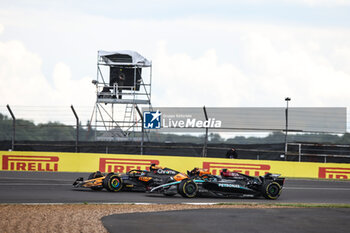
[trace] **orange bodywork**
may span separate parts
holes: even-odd
[[[93,178],[95,179],[86,180],[82,186],[85,187],[89,188],[98,186],[102,187],[103,185],[103,180],[104,180],[106,176],[102,176],[104,177]],[[194,168],[192,171],[193,173],[198,175],[199,176],[207,175],[211,175],[211,172],[206,169]],[[172,177],[176,181],[181,181],[189,178],[189,176],[183,173],[179,173]],[[138,180],[145,182],[150,182],[148,181],[152,180],[152,177],[141,176],[137,178],[139,179]],[[153,165],[152,168],[155,169],[163,169],[163,167],[155,165]],[[121,175],[120,173],[116,173],[117,175]]]
[[[179,181],[183,180],[184,179],[188,178],[188,176],[182,173],[180,173],[176,174],[173,178],[174,180]]]
[[[199,176],[207,175],[211,175],[211,172],[206,169],[194,168],[192,171]],[[189,176],[183,173],[179,173],[173,177],[174,180],[179,181],[189,178]]]
[[[165,168],[157,165],[151,165],[151,167],[150,168],[154,170],[160,169],[164,169]]]
[[[140,181],[147,182],[151,180],[153,178],[151,177],[142,177],[142,176],[138,178]]]
[[[98,178],[92,179],[85,181],[86,183],[82,186],[85,187],[101,186],[102,186],[103,182],[103,181],[105,178],[105,176],[101,177]]]
[[[199,176],[206,175],[211,175],[211,173],[212,172],[208,171],[208,169],[199,169]]]
[[[191,172],[192,175],[196,175],[200,176],[207,175],[211,175],[211,172],[207,170],[209,169],[195,168],[194,168]]]

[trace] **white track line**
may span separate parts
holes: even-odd
[[[182,203],[180,204],[189,205],[217,205],[220,203],[199,203],[201,202],[195,203],[196,202],[192,203]]]
[[[111,203],[87,202],[86,203],[82,202],[75,202],[73,203],[0,203],[0,205],[217,205],[222,203],[223,202],[207,203],[163,203],[134,203],[130,202],[122,203]]]
[[[4,180],[25,180],[42,181],[53,181],[66,182],[70,182],[73,180],[63,179],[47,178],[35,178],[19,177],[21,178],[17,177],[2,177],[0,176],[1,179]]]

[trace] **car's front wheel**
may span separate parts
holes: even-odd
[[[191,198],[195,197],[196,196],[198,191],[198,187],[196,183],[193,180],[189,179],[184,179],[186,180],[182,180],[178,188],[179,194],[184,197]]]
[[[108,191],[112,192],[116,192],[120,191],[123,187],[123,182],[121,178],[118,175],[111,173],[107,175],[103,181],[103,187]]]

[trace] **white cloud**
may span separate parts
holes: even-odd
[[[326,7],[349,6],[350,2],[347,0],[246,0],[243,2],[253,4],[274,4],[278,6],[282,5],[286,3],[293,5],[310,6],[312,7],[317,6]],[[241,0],[237,0],[234,2],[242,2]],[[232,0],[228,0],[228,2],[232,2]]]
[[[280,26],[264,23],[200,19],[154,20],[120,20],[84,15],[75,15],[46,12],[47,18],[44,24],[40,24],[42,18],[39,12],[33,12],[28,15],[20,12],[8,12],[11,16],[4,21],[16,32],[23,32],[28,27],[36,32],[16,41],[0,42],[0,79],[4,84],[4,77],[9,80],[7,88],[1,87],[1,104],[11,103],[19,105],[93,105],[95,96],[91,81],[96,76],[96,51],[100,49],[108,50],[125,49],[135,50],[153,61],[153,104],[157,106],[245,106],[249,107],[260,106],[284,106],[284,97],[288,96],[292,97],[292,106],[349,106],[350,93],[347,89],[350,85],[350,31],[345,28],[323,28]],[[44,75],[42,64],[49,61],[54,65],[51,73]],[[19,88],[28,98],[21,98],[12,93]],[[30,50],[24,46],[25,41],[32,45]],[[88,75],[83,75],[80,71],[89,70]],[[45,39],[41,40],[39,35],[45,35]],[[23,65],[18,69],[18,63]],[[47,81],[52,77],[53,82]],[[25,22],[25,27],[20,23]]]
[[[93,105],[95,101],[95,97],[94,93],[96,88],[91,84],[92,77],[86,77],[78,79],[72,79],[70,67],[63,63],[64,62],[60,62],[55,65],[53,73],[54,87],[54,94],[58,101],[63,104],[83,105],[85,106],[89,105]]]
[[[219,62],[217,52],[220,48],[210,50],[199,56],[194,57],[184,53],[169,53],[169,45],[162,44],[159,49],[154,61],[155,66],[154,79],[155,93],[153,103],[164,106],[174,105],[197,106],[284,106],[284,97],[292,96],[292,106],[316,106],[320,107],[333,106],[349,106],[350,93],[347,89],[350,85],[350,51],[350,32],[336,29],[287,28],[265,25],[239,25],[234,23],[230,25],[218,25],[219,30],[214,33],[218,38],[222,37],[220,27],[226,27],[233,31],[228,38],[241,38],[231,43],[239,43],[240,47],[233,53],[229,44],[227,50],[228,56],[239,56],[239,62]]]
[[[12,104],[31,105],[35,103],[45,102],[51,98],[50,91],[43,101],[41,101],[43,92],[38,90],[51,90],[51,88],[48,84],[44,76],[42,75],[41,70],[42,61],[39,56],[27,50],[20,41],[10,41],[6,42],[0,42],[0,82],[3,84],[0,86],[1,98],[1,104],[7,103]]]
[[[329,6],[327,7],[334,6],[349,6],[350,4],[350,2],[347,0],[283,0],[288,3],[301,4],[311,6]],[[281,1],[276,1],[279,2]]]
[[[157,49],[157,53],[154,60],[155,68],[155,75],[153,88],[160,91],[155,91],[154,99],[154,103],[160,106],[201,106],[205,105],[216,106],[237,106],[244,97],[246,97],[245,92],[249,87],[244,79],[244,74],[232,64],[219,64],[215,50],[213,49],[207,51],[201,56],[197,58],[193,58],[186,54],[169,54],[167,47],[163,44]],[[243,90],[242,86],[248,87]]]
[[[55,65],[53,76],[54,81],[53,85],[48,82],[48,77],[45,77],[42,72],[42,59],[36,54],[30,51],[19,41],[0,42],[0,90],[1,96],[0,101],[0,105],[4,105],[8,104],[11,106],[17,105],[22,106],[67,106],[67,113],[71,104],[83,106],[91,105],[95,102],[94,88],[91,83],[92,77],[86,77],[79,79],[72,79],[70,69],[66,64],[59,62]],[[44,116],[38,116],[32,115],[27,117],[36,121],[49,121],[47,120],[58,121],[57,116],[51,112]]]

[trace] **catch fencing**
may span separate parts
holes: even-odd
[[[284,155],[284,143],[277,143],[275,144],[239,144],[235,145],[239,159],[262,160],[287,161],[312,162],[331,163],[350,163],[350,146],[342,147],[334,145],[310,145],[307,147],[302,144],[290,144],[287,156]],[[164,155],[188,157],[203,157],[203,145],[190,143],[166,143],[146,142],[143,146],[143,155]],[[141,145],[137,142],[80,142],[78,146],[78,152],[83,153],[116,154],[141,154]],[[16,151],[35,151],[58,152],[75,152],[76,148],[75,141],[43,141],[39,142],[27,141],[18,141],[15,145]],[[233,146],[230,144],[209,144],[207,147],[207,157],[214,158],[225,158],[227,151]],[[11,150],[11,141],[0,141],[0,150]],[[299,150],[299,145],[302,145],[302,150]]]
[[[96,141],[96,134],[100,131],[88,120],[91,113],[90,107],[76,107],[72,106],[56,107],[0,106],[0,113],[3,117],[0,135],[0,150],[27,151],[79,152],[100,153],[111,153],[157,155],[164,155],[224,158],[227,151],[233,146],[237,149],[240,159],[295,161],[301,162],[350,163],[350,144],[331,144],[316,140],[312,143],[290,139],[295,136],[295,132],[289,132],[289,137],[285,137],[287,132],[280,127],[278,143],[237,143],[238,139],[229,140],[222,138],[217,140],[211,135],[212,129],[208,128],[196,129],[197,135],[189,138],[188,143],[178,142],[173,137],[182,138],[187,137],[175,133],[169,141],[167,134],[159,134],[152,132],[146,135],[144,144],[140,142],[140,134],[130,140],[122,141],[115,140],[109,141]],[[266,129],[255,132],[250,129],[246,131],[242,128],[238,127],[235,134],[267,134],[277,129]],[[207,120],[217,109],[210,108],[197,109],[199,113],[201,111]],[[280,109],[272,109],[272,112],[279,112],[279,119],[284,117]],[[243,124],[244,120],[235,119],[234,122]],[[181,129],[188,133],[193,133],[192,129]],[[278,125],[282,124],[284,119],[280,119]],[[49,123],[39,123],[47,119]],[[336,135],[325,135],[331,137],[340,137]],[[29,123],[23,119],[28,119],[32,122]],[[245,111],[252,111],[252,109],[245,109]],[[346,114],[349,120],[350,115]],[[81,123],[86,120],[86,124]],[[235,112],[239,112],[236,108]]]

